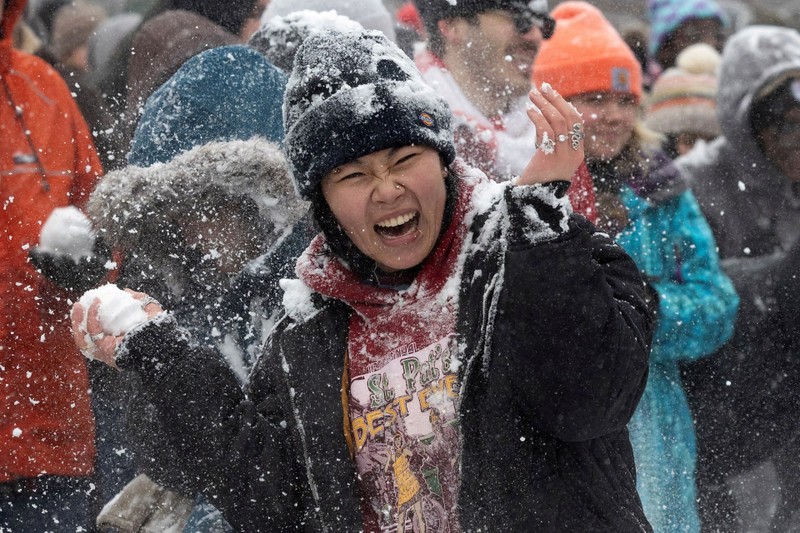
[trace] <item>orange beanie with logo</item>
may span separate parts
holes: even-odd
[[[543,42],[534,64],[533,79],[537,87],[544,82],[549,83],[566,99],[581,94],[599,92],[619,92],[632,94],[641,100],[642,92],[642,70],[640,64],[629,47],[599,9],[583,1],[569,1],[559,4],[550,14],[556,21],[556,28],[552,38]]]

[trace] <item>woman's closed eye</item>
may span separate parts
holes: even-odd
[[[419,152],[413,152],[407,153],[402,155],[396,160],[393,166],[395,167],[402,166],[407,163],[411,161],[419,155]]]

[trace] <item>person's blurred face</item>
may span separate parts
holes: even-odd
[[[684,22],[675,29],[656,54],[656,59],[661,66],[666,69],[674,66],[677,57],[684,49],[693,44],[704,43],[709,45],[721,52],[724,42],[721,22],[714,18],[705,18],[703,19],[691,19]]]
[[[520,96],[527,94],[531,86],[531,71],[534,59],[543,40],[542,31],[537,25],[531,25],[524,33],[520,33],[514,17],[510,11],[494,10],[476,15],[475,22],[468,22],[464,27],[466,31],[465,48],[463,56],[470,71],[482,77],[489,82],[491,90],[504,90],[510,94]]]
[[[257,0],[254,6],[253,11],[244,22],[240,31],[239,36],[242,42],[247,42],[252,35],[258,30],[261,24],[261,17],[269,3],[269,0]]]
[[[336,168],[322,179],[323,196],[340,226],[360,251],[375,261],[381,270],[388,273],[415,267],[425,260],[435,246],[441,230],[446,198],[445,169],[436,150],[423,146],[406,146],[378,151]]]
[[[800,182],[800,132],[800,107],[793,107],[783,115],[783,119],[771,123],[758,133],[765,156],[791,181]]]
[[[83,45],[74,50],[70,56],[64,61],[65,65],[77,71],[86,71],[89,69],[88,50],[88,45]]]
[[[585,94],[570,98],[571,102],[583,116],[586,137],[585,142],[585,154],[587,160],[597,160],[608,161],[619,155],[623,149],[632,137],[638,116],[638,101],[634,95],[623,93],[597,92]]]
[[[199,250],[203,255],[203,261],[214,265],[215,271],[226,274],[234,274],[240,272],[245,264],[264,253],[265,239],[265,231],[261,219],[252,213],[247,213],[231,204],[206,209],[195,217],[179,221],[182,236],[188,245]]]
[[[692,150],[697,142],[701,140],[707,142],[713,141],[715,137],[700,133],[688,131],[677,133],[675,147],[678,155],[684,155]]]

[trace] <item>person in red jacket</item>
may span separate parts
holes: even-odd
[[[87,477],[93,473],[95,425],[90,402],[86,363],[75,348],[65,318],[68,312],[67,293],[42,276],[30,262],[29,251],[38,245],[42,226],[56,207],[82,206],[102,171],[90,133],[64,81],[45,61],[12,48],[12,29],[23,12],[27,0],[0,0],[0,177],[0,531],[77,531],[79,526],[88,529],[87,500],[92,490]]]

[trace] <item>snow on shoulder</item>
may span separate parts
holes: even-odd
[[[300,322],[307,320],[318,310],[312,298],[313,290],[298,279],[282,279],[279,283],[284,292],[283,301],[284,308],[288,316],[294,320]]]

